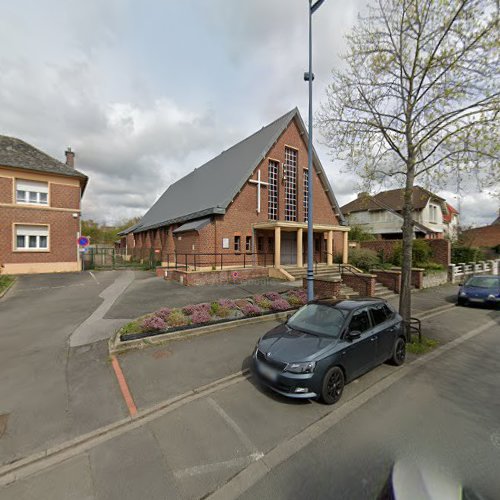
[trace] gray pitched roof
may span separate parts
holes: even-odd
[[[191,231],[198,231],[204,227],[211,222],[211,217],[204,217],[206,218],[199,219],[184,223],[179,227],[173,231],[173,234],[176,234]]]
[[[78,171],[55,159],[31,145],[19,139],[12,137],[0,135],[0,165],[5,166],[61,175],[73,177],[77,177],[83,180],[85,185],[88,179],[86,175]]]
[[[183,222],[214,214],[224,214],[227,208],[249,177],[293,119],[296,118],[299,126],[307,137],[307,132],[297,107],[193,171],[170,186],[144,216],[134,232],[138,232],[174,223]],[[332,203],[339,215],[340,220],[344,222],[343,218],[319,159],[314,150],[314,163]]]

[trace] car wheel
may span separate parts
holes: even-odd
[[[405,362],[406,356],[406,341],[401,336],[396,340],[393,351],[393,354],[391,358],[391,363],[397,366],[401,366]]]
[[[345,379],[344,374],[341,368],[336,365],[328,370],[323,379],[321,395],[320,396],[322,402],[329,405],[336,403],[341,398],[343,391],[345,383]]]

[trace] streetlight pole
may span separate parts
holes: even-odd
[[[307,257],[307,297],[309,302],[314,299],[314,271],[313,267],[314,247],[313,220],[313,182],[314,178],[313,165],[313,123],[312,100],[312,85],[314,77],[312,70],[312,14],[320,7],[324,0],[318,0],[313,4],[313,0],[309,0],[309,67],[308,72],[304,74],[304,78],[308,83],[309,96],[308,139],[308,208]]]

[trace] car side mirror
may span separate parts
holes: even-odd
[[[351,341],[356,339],[360,338],[361,334],[361,332],[359,331],[348,331],[347,336],[347,340]]]

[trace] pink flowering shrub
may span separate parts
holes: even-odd
[[[220,299],[218,302],[221,307],[229,309],[236,309],[237,307],[237,306],[234,300],[230,299]]]
[[[167,307],[166,307],[159,310],[154,314],[159,317],[165,321],[169,318],[168,317],[172,311],[172,309]]]
[[[257,305],[248,303],[248,304],[243,307],[242,310],[243,314],[248,317],[260,315],[262,313],[261,309]]]
[[[198,324],[210,322],[211,318],[210,312],[207,311],[202,309],[199,309],[193,313],[191,319],[193,324]]]
[[[144,319],[142,323],[142,330],[147,332],[148,331],[157,331],[162,330],[166,328],[166,324],[163,318],[155,315]]]
[[[271,306],[272,310],[277,311],[285,311],[289,309],[290,309],[290,305],[287,301],[280,297],[280,298],[273,301],[272,300]]]
[[[188,305],[183,307],[182,310],[183,313],[189,316],[193,315],[196,312],[201,311],[210,312],[211,308],[211,305],[207,303],[199,303],[201,304]]]
[[[264,295],[266,298],[272,301],[273,301],[277,300],[281,298],[281,295],[277,292],[266,292]]]

